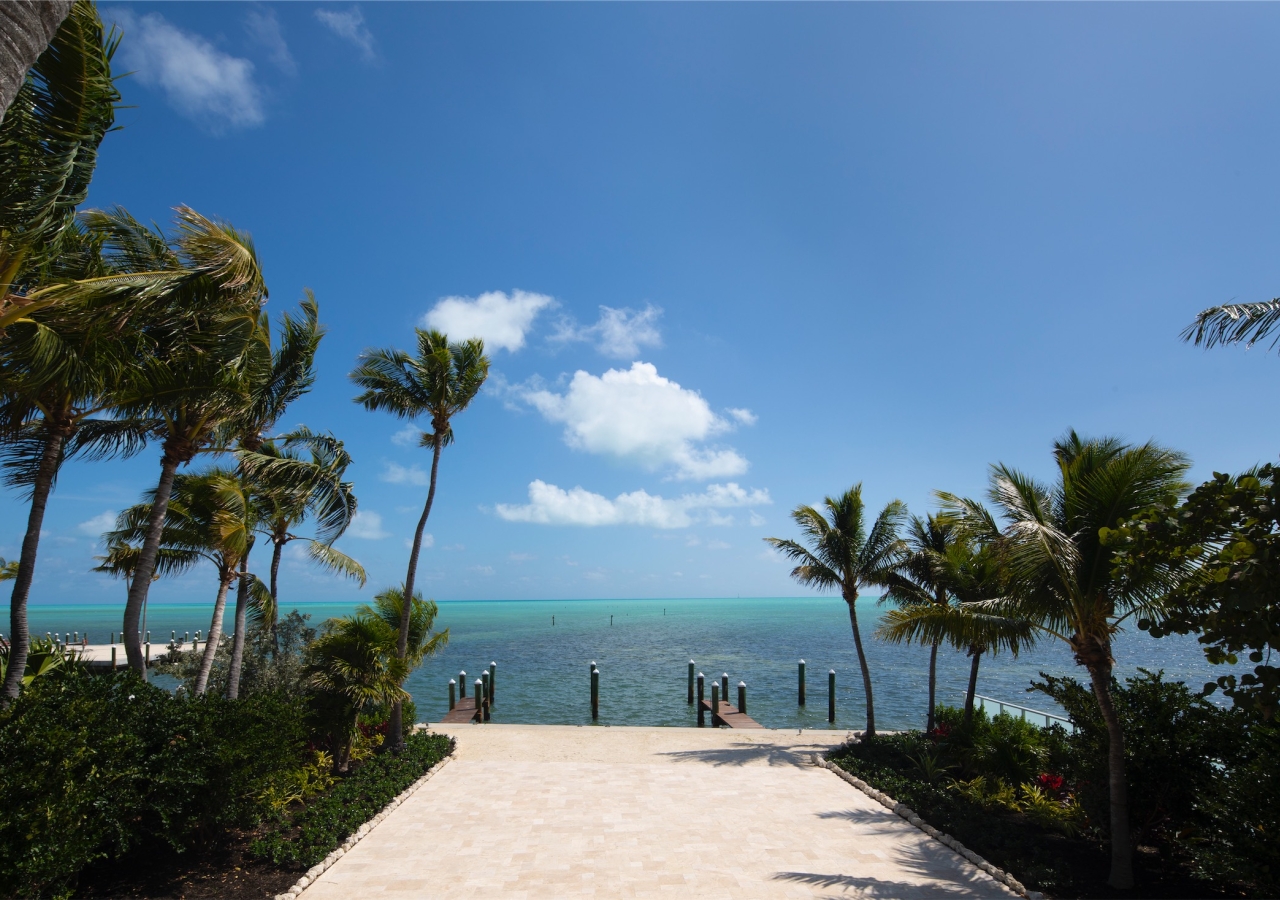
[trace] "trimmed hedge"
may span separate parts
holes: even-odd
[[[397,796],[453,751],[454,740],[442,734],[418,732],[408,736],[403,750],[398,756],[388,753],[380,754],[366,761],[327,793],[313,801],[294,816],[281,818],[266,834],[251,845],[251,853],[279,864],[298,864],[307,868],[320,862]]]

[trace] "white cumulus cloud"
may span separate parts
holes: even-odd
[[[416,466],[410,466],[406,467],[392,462],[386,462],[383,474],[379,477],[382,481],[394,484],[410,484],[424,486],[429,483],[429,476],[425,471]]]
[[[697,445],[732,428],[731,423],[715,414],[701,395],[659,375],[654,365],[637,361],[627,370],[611,369],[597,377],[579,369],[574,375],[566,391],[561,394],[544,389],[524,388],[521,397],[550,421],[565,425],[564,439],[573,448],[630,461],[652,470],[671,469],[676,478],[701,480],[742,475],[749,463],[733,449],[713,449]]]
[[[417,445],[423,432],[419,427],[412,425],[407,425],[391,437],[392,442],[400,446],[412,446]]]
[[[550,338],[554,342],[564,343],[577,341],[592,343],[601,354],[617,358],[634,359],[642,347],[657,347],[661,345],[661,337],[655,323],[662,313],[660,308],[647,304],[643,310],[635,311],[629,308],[615,308],[600,306],[601,318],[592,326],[582,326],[570,318],[562,319],[557,325],[557,332]]]
[[[389,536],[389,532],[384,530],[381,516],[375,512],[364,510],[358,510],[353,518],[351,523],[345,532],[345,536],[361,539],[379,540]]]
[[[97,538],[105,532],[115,528],[117,513],[113,511],[106,511],[76,526],[79,532]]]
[[[296,74],[297,68],[296,63],[283,36],[279,22],[274,9],[251,9],[246,15],[245,28],[251,39],[262,46],[267,51],[272,64],[287,74]]]
[[[373,62],[376,58],[373,35],[365,25],[363,15],[359,8],[354,6],[347,10],[339,10],[320,8],[315,11],[316,18],[339,37],[351,43],[360,50],[362,58],[367,62]]]
[[[551,296],[515,290],[509,296],[501,291],[486,292],[475,298],[454,296],[442,298],[422,317],[424,326],[441,331],[454,340],[481,338],[488,349],[501,348],[513,353],[524,346],[526,335],[539,312],[555,303]]]
[[[184,114],[216,130],[224,126],[241,127],[261,124],[265,119],[260,90],[253,78],[254,67],[251,61],[224,53],[202,37],[176,27],[158,13],[150,13],[136,19],[129,10],[118,10],[113,14],[126,36],[120,45],[125,67],[135,70],[140,83],[161,88],[172,105]]]
[[[706,517],[718,515],[715,510],[720,508],[756,506],[771,503],[767,490],[757,489],[748,491],[733,483],[711,485],[703,492],[668,499],[642,490],[621,494],[611,499],[578,486],[568,490],[535,479],[528,487],[529,503],[521,505],[496,504],[495,511],[505,521],[555,525],[599,526],[628,524],[663,529],[685,528]]]

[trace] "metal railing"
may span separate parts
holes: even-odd
[[[1046,712],[1025,707],[993,698],[975,694],[975,705],[985,710],[988,703],[996,705],[998,709],[997,715],[1005,713],[1006,709],[1016,710],[1020,712],[1020,718],[1025,721],[1029,713],[1035,717],[1043,718],[1045,728],[1054,723],[1060,723],[1074,732],[1077,727],[1067,718]]]

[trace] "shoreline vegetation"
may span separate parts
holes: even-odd
[[[466,440],[461,418],[489,375],[483,342],[415,328],[410,349],[370,348],[360,354],[350,375],[357,405],[410,422],[432,468],[402,582],[380,589],[372,604],[310,627],[279,574],[283,550],[297,540],[316,567],[364,586],[365,568],[334,547],[358,513],[350,456],[339,436],[303,426],[280,430],[291,404],[314,387],[316,354],[326,333],[314,295],[273,319],[262,262],[249,232],[180,204],[169,230],[137,221],[125,208],[83,209],[102,143],[121,103],[113,57],[125,36],[104,27],[92,0],[13,7],[35,34],[54,33],[15,93],[0,128],[0,472],[29,504],[18,560],[0,560],[0,581],[12,582],[8,639],[0,642],[0,894],[18,897],[121,895],[253,896],[322,858],[453,748],[448,738],[412,731],[417,712],[403,685],[413,670],[448,644],[436,603],[416,591],[417,565],[448,445]],[[995,462],[981,499],[936,490],[936,511],[913,517],[900,500],[867,511],[859,484],[793,511],[794,535],[766,539],[792,563],[795,582],[843,601],[859,668],[864,732],[830,759],[959,836],[1027,884],[1059,896],[1268,896],[1280,891],[1280,668],[1272,655],[1280,630],[1280,470],[1268,465],[1188,484],[1189,459],[1174,448],[1070,431],[1053,443],[1050,481]],[[93,675],[61,646],[31,635],[28,621],[47,506],[64,465],[153,453],[154,478],[107,532],[96,569],[123,581],[125,671]],[[154,582],[199,568],[214,609],[200,649],[166,666],[182,687],[172,694],[148,683],[142,624]],[[1076,729],[1038,728],[974,708],[981,667],[994,657],[1032,655],[1051,645],[1070,654],[1080,679],[1046,674],[1035,687],[1066,708]],[[877,733],[875,679],[866,649],[872,641],[929,648],[922,732]],[[1154,637],[1194,635],[1210,665],[1240,665],[1199,688],[1165,681],[1157,671],[1118,681],[1115,635],[1133,625]],[[1182,336],[1199,346],[1254,344],[1280,327],[1280,300],[1207,308]],[[935,670],[940,649],[963,654],[970,671],[962,708],[938,704]],[[880,592],[889,609],[872,634],[857,608],[869,591]],[[1204,699],[1219,691],[1229,709]]]

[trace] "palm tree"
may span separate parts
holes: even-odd
[[[238,421],[250,401],[254,374],[269,366],[270,346],[260,318],[260,306],[267,294],[251,239],[225,223],[214,222],[183,206],[177,209],[178,236],[173,240],[139,223],[123,210],[85,213],[84,219],[90,232],[102,236],[111,276],[69,288],[68,295],[91,308],[116,308],[118,321],[135,321],[150,351],[132,366],[115,399],[122,415],[155,422],[153,434],[163,442],[161,469],[125,611],[123,626],[128,665],[147,677],[138,634],[139,617],[150,587],[170,496],[178,467],[189,463],[198,453],[231,441],[230,424]]]
[[[263,442],[256,451],[243,450],[239,454],[241,469],[250,481],[261,510],[260,530],[273,545],[269,584],[273,609],[278,610],[278,575],[284,548],[297,539],[306,542],[309,559],[323,567],[356,580],[364,587],[367,575],[359,563],[332,546],[353,520],[357,505],[352,484],[342,479],[352,460],[341,442],[332,436],[314,434],[304,427],[279,438]],[[308,517],[316,521],[315,537],[308,537],[293,533]],[[269,622],[275,647],[276,622],[274,615]],[[298,453],[297,445],[309,450],[309,459]]]
[[[998,556],[993,547],[976,544],[962,535],[956,535],[954,526],[947,522],[949,537],[944,551],[925,551],[933,555],[929,562],[939,594],[948,600],[942,603],[908,603],[886,613],[876,636],[894,643],[918,641],[931,644],[934,649],[944,640],[970,657],[970,670],[964,705],[964,722],[967,728],[972,721],[980,660],[984,654],[1006,650],[1017,656],[1021,649],[1035,645],[1035,630],[1026,619],[1002,614],[999,602],[1005,595],[1006,579]]]
[[[1108,734],[1111,858],[1110,885],[1120,890],[1133,885],[1132,854],[1123,730],[1112,700],[1112,638],[1129,616],[1156,612],[1163,596],[1164,580],[1156,573],[1122,581],[1113,572],[1115,551],[1102,544],[1099,534],[1165,498],[1187,491],[1183,477],[1190,464],[1184,455],[1149,442],[1135,447],[1116,438],[1082,439],[1073,430],[1053,445],[1058,479],[1048,486],[1002,464],[993,466],[988,497],[1004,521],[1004,527],[978,502],[940,493],[944,511],[956,518],[967,534],[996,546],[1009,580],[1009,597],[1000,612],[1028,619],[1041,634],[1063,641],[1088,673]]]
[[[434,501],[441,450],[454,439],[452,419],[470,405],[488,375],[489,361],[479,338],[451,344],[445,335],[433,330],[417,329],[417,356],[395,349],[368,350],[360,355],[357,366],[350,377],[364,391],[354,399],[367,409],[387,411],[400,418],[412,421],[422,416],[429,417],[432,431],[421,435],[420,445],[433,449],[428,495],[415,532],[403,591],[406,596],[414,596],[414,584],[424,530]],[[393,706],[391,718],[392,749],[398,751],[402,744],[401,704],[398,699]],[[398,653],[403,661],[407,652],[410,625],[409,608],[405,606],[399,630]]]
[[[23,278],[23,273],[58,255],[59,236],[72,224],[77,206],[85,199],[97,160],[99,144],[113,125],[115,107],[120,98],[111,73],[111,61],[120,39],[114,29],[105,35],[96,8],[87,0],[71,5],[63,3],[4,4],[0,16],[5,25],[6,51],[0,70],[0,102],[8,112],[0,126],[0,330],[57,299],[44,296]]]
[[[398,704],[409,697],[401,686],[409,671],[406,655],[398,653],[399,632],[375,615],[360,613],[354,616],[331,620],[328,629],[308,649],[308,683],[321,694],[317,699],[331,728],[335,770],[341,772],[347,770],[357,720],[360,713],[367,706],[387,703]]]
[[[90,570],[105,573],[123,580],[128,595],[141,547],[113,536],[113,531],[103,535],[107,546],[105,555],[93,557],[99,563]],[[179,548],[162,546],[157,557],[156,565],[152,575],[153,582],[163,576],[181,574],[201,559],[200,553]],[[141,631],[146,632],[146,608],[144,604]]]
[[[137,453],[144,446],[147,423],[114,414],[116,392],[138,352],[139,334],[103,316],[67,303],[31,315],[10,326],[0,340],[0,448],[6,483],[29,494],[30,506],[17,575],[9,604],[15,664],[0,696],[0,704],[15,700],[21,684],[19,675],[29,642],[26,609],[34,574],[46,507],[64,461],[76,455],[100,458]],[[98,277],[104,270],[100,243],[77,227],[64,232],[63,254],[42,268],[41,278],[45,283]]]
[[[905,548],[897,533],[906,516],[906,506],[897,499],[886,504],[868,532],[865,526],[865,510],[860,482],[837,497],[825,497],[824,504],[827,515],[810,506],[802,505],[793,509],[792,516],[808,543],[807,548],[796,541],[771,537],[764,540],[797,563],[791,574],[799,583],[822,590],[838,589],[848,608],[866,699],[866,739],[876,737],[871,679],[857,621],[856,602],[863,586],[884,584],[890,574],[898,565]]]
[[[46,49],[73,6],[73,0],[45,0],[47,1],[7,5],[0,9],[0,29],[6,36],[10,52],[6,54],[0,67],[0,120],[9,108],[25,81],[28,69]]]
[[[954,529],[951,522],[930,514],[924,519],[912,515],[904,543],[905,553],[897,568],[886,574],[884,585],[886,591],[880,601],[894,603],[903,608],[928,608],[932,606],[944,607],[950,605],[951,599],[943,579],[940,561],[954,541]],[[936,664],[940,639],[931,640],[928,682],[928,706],[926,732],[933,732],[935,725],[936,687]]]
[[[421,592],[416,592],[410,612],[410,630],[405,659],[410,673],[426,658],[435,655],[447,645],[449,638],[449,629],[439,632],[432,631],[439,610],[435,602],[423,599]],[[375,596],[374,606],[363,605],[357,609],[357,613],[374,617],[383,622],[387,629],[387,653],[397,653],[400,624],[404,617],[404,593],[401,587],[387,588]]]
[[[218,588],[212,617],[194,689],[195,695],[204,695],[221,638],[226,602],[231,585],[238,582],[234,627],[241,632],[245,628],[250,598],[261,604],[266,595],[265,586],[255,591],[255,578],[247,570],[247,557],[252,546],[256,517],[252,497],[235,471],[215,468],[202,473],[176,475],[162,525],[160,551],[167,555],[204,558],[213,564],[218,576]],[[116,529],[105,536],[110,545],[125,543],[137,545],[146,535],[155,512],[155,492],[151,491],[149,500],[121,512]],[[237,662],[233,656],[228,695],[234,700],[238,681]],[[134,571],[130,593],[132,597],[139,574],[141,553],[141,549],[132,560]]]

